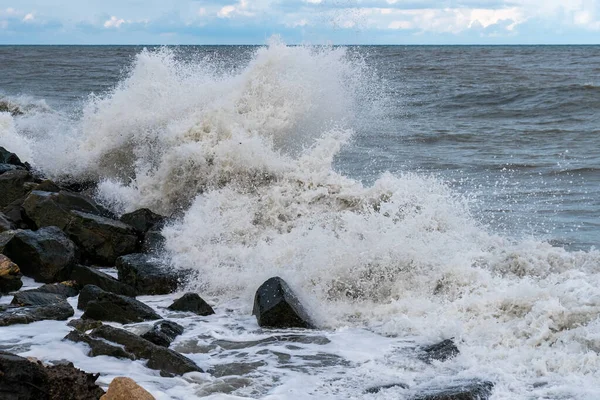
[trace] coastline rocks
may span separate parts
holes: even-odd
[[[24,114],[18,106],[6,100],[1,100],[0,103],[0,112],[6,112],[10,113],[13,117],[22,115]],[[3,148],[0,147],[1,149],[5,149]]]
[[[16,232],[4,246],[3,253],[18,264],[23,274],[33,278],[37,281],[48,283],[59,282],[68,278],[76,259],[76,248],[72,241],[57,227],[46,227],[37,231],[23,230]]]
[[[166,219],[153,225],[144,235],[142,242],[142,251],[145,253],[157,253],[163,250],[166,240],[162,234],[162,230],[166,223]]]
[[[211,306],[202,299],[198,294],[194,293],[186,293],[180,298],[175,300],[168,308],[169,310],[176,311],[183,311],[192,312],[198,315],[202,316],[206,316],[211,315],[215,313]]]
[[[167,347],[167,349],[177,336],[183,333],[184,329],[182,326],[172,321],[163,320],[155,323],[151,329],[145,333],[140,336],[158,346]]]
[[[130,213],[125,214],[121,216],[120,221],[131,226],[139,233],[143,235],[151,228],[158,223],[165,221],[166,217],[157,214],[146,208],[143,208]]]
[[[491,395],[494,384],[488,381],[482,381],[475,380],[471,381],[460,382],[447,388],[426,389],[420,394],[412,398],[412,400],[487,400]]]
[[[72,270],[70,279],[74,280],[80,288],[82,288],[88,285],[93,285],[105,291],[127,296],[132,297],[136,296],[137,294],[136,290],[132,287],[119,281],[111,276],[91,267],[79,265],[75,265]]]
[[[0,175],[0,193],[3,193],[0,197],[0,207],[4,208],[13,202],[27,195],[27,194],[32,188],[33,182],[34,180],[32,175],[28,171],[15,169],[5,172]]]
[[[130,378],[124,377],[117,377],[111,382],[106,393],[99,400],[155,400],[155,398],[147,391]]]
[[[132,360],[136,359],[134,355],[126,351],[119,345],[111,344],[104,340],[95,338],[92,337],[78,329],[73,331],[66,335],[64,339],[77,343],[84,343],[88,345],[90,349],[87,354],[89,357],[106,356],[117,358],[124,358]]]
[[[255,296],[253,310],[252,314],[256,316],[258,325],[262,327],[273,328],[314,328],[314,324],[294,293],[284,280],[278,277],[273,277],[262,284],[258,289]]]
[[[162,318],[153,309],[141,302],[132,298],[104,291],[96,286],[88,285],[81,290],[77,308],[85,310],[82,319],[91,319],[103,321],[111,321],[125,324],[135,322],[141,322],[147,320],[154,320]]]
[[[20,158],[14,153],[11,152],[5,148],[1,146],[0,147],[0,164],[5,164],[23,167],[23,168],[27,168],[25,164],[21,162]],[[2,104],[5,102],[0,102],[0,111],[2,111]]]
[[[162,263],[157,259],[148,255],[139,253],[135,253],[119,257],[116,261],[116,265],[118,272],[118,280],[133,287],[134,287],[138,294],[143,295],[169,294],[176,290],[179,283],[180,277],[173,269]]]
[[[45,284],[35,289],[29,290],[25,292],[36,292],[51,293],[59,295],[65,298],[73,297],[78,295],[79,291],[76,286],[76,282],[72,281],[63,281],[65,282],[50,284]]]
[[[459,354],[459,350],[452,339],[447,339],[439,343],[422,348],[423,353],[419,357],[423,362],[430,363],[435,360],[442,362],[454,357]]]
[[[65,297],[57,294],[40,292],[33,290],[31,291],[27,291],[19,292],[15,293],[12,302],[11,300],[11,305],[23,307],[32,306],[47,306],[57,304],[65,301]]]
[[[7,257],[1,254],[0,255],[0,295],[19,290],[23,284],[21,279],[22,275],[18,266]]]
[[[50,366],[45,368],[49,379],[49,391],[50,399],[63,400],[95,400],[99,399],[104,395],[104,391],[95,383],[100,374],[95,374],[87,373],[74,367],[72,363],[64,364]]]
[[[0,212],[0,233],[3,232],[15,229],[15,226],[11,220],[4,214]]]
[[[75,328],[78,331],[82,333],[97,328],[102,325],[101,321],[90,320],[74,319],[67,323],[67,327],[68,326]]]
[[[66,320],[74,315],[74,311],[67,301],[61,298],[61,301],[55,303],[44,305],[20,307],[10,307],[0,310],[0,326],[5,326],[17,324],[27,324],[43,320]]]

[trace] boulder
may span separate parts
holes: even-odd
[[[130,378],[124,377],[118,377],[113,379],[108,388],[108,391],[101,398],[101,400],[155,400],[155,398],[147,391]]]
[[[254,300],[253,315],[256,316],[259,326],[271,328],[315,328],[310,317],[303,307],[294,293],[284,280],[278,277],[273,277],[262,284],[257,291]]]
[[[24,114],[18,106],[6,100],[0,100],[0,112],[6,112],[10,113],[13,117],[19,116]],[[5,150],[4,148],[0,147],[0,149]]]
[[[172,293],[176,290],[180,280],[180,275],[170,267],[161,262],[160,260],[145,254],[138,253],[127,255],[120,257],[116,260],[116,265],[118,272],[118,280],[133,287],[139,295],[149,295],[168,294]]]
[[[5,254],[12,258],[17,262],[21,264],[21,269],[27,276],[31,276],[42,281],[51,281],[59,277],[69,273],[75,259],[75,253],[76,247],[61,230],[55,227],[47,227],[37,231],[25,230],[21,230],[9,232],[5,232],[6,240],[3,245],[2,249]]]
[[[430,363],[435,360],[442,362],[454,357],[459,354],[459,351],[452,339],[447,339],[439,343],[428,346],[422,348],[422,354],[418,355],[420,359],[425,362]]]
[[[46,227],[37,231],[23,230],[16,232],[4,246],[3,253],[18,264],[23,274],[33,278],[37,281],[49,283],[62,281],[68,278],[75,263],[76,257],[76,248],[72,241],[57,227]]]
[[[11,170],[0,175],[0,207],[4,208],[16,200],[25,197],[30,192],[34,184],[34,178],[28,171],[22,170]]]
[[[38,229],[33,222],[29,220],[23,209],[22,205],[25,198],[19,198],[8,205],[1,209],[7,220],[10,221],[15,229]]]
[[[183,333],[184,329],[182,326],[172,321],[163,320],[155,323],[152,328],[148,331],[141,335],[141,337],[159,346],[167,347],[167,349],[177,336]]]
[[[0,255],[0,295],[19,290],[23,284],[21,279],[22,275],[18,266],[7,257],[1,254]]]
[[[57,400],[98,400],[106,393],[95,383],[100,374],[93,374],[87,373],[74,367],[73,363],[68,363],[45,367],[48,376],[49,386],[49,391],[50,399]]]
[[[25,292],[39,292],[56,294],[66,298],[77,296],[79,292],[76,281],[63,281],[65,282],[50,284],[45,284],[35,289],[30,290]]]
[[[76,265],[72,271],[70,279],[74,280],[80,288],[82,288],[87,285],[94,285],[105,291],[127,296],[133,297],[137,294],[136,290],[132,287],[119,281],[111,276],[94,268],[80,265]]]
[[[21,167],[26,168],[26,164],[23,163],[16,154],[11,152],[4,148],[5,147],[0,146],[0,164],[5,164],[17,166]],[[1,102],[0,102],[1,105],[3,103]]]
[[[0,212],[0,233],[3,232],[15,229],[16,227],[14,223],[3,213]]]
[[[65,298],[64,296],[57,294],[40,292],[33,290],[29,291],[25,291],[21,292],[16,292],[10,305],[25,307],[30,306],[46,306],[53,305],[59,303],[64,302]]]
[[[42,366],[27,359],[4,351],[0,351],[0,398],[4,400],[49,400],[49,389],[48,376],[45,370]]]
[[[161,318],[153,309],[141,302],[133,298],[104,291],[96,286],[88,285],[81,290],[79,299],[78,308],[83,309],[84,313],[81,319],[91,319],[103,321],[111,321],[126,324],[126,323],[141,322],[147,320],[153,320]]]
[[[101,321],[90,320],[76,319],[72,319],[66,324],[69,326],[74,328],[78,331],[82,333],[96,328],[102,325]]]
[[[87,355],[91,357],[102,356],[107,356],[117,358],[123,358],[133,360],[137,359],[134,355],[126,351],[122,346],[115,344],[111,344],[103,339],[94,338],[79,330],[75,330],[67,334],[64,339],[77,343],[84,343],[88,345],[90,349]]]
[[[412,400],[487,400],[491,395],[494,384],[488,381],[482,381],[475,380],[471,381],[458,382],[453,385],[443,388],[434,388],[422,390],[419,394],[412,398]]]
[[[205,316],[214,314],[214,311],[211,306],[202,299],[198,294],[194,293],[186,293],[180,298],[175,300],[168,308],[169,310],[178,311],[186,311],[195,313],[202,316]]]
[[[27,324],[44,320],[66,320],[74,315],[74,311],[73,309],[66,300],[62,299],[62,301],[57,303],[47,305],[20,307],[10,307],[0,310],[0,326],[5,326],[17,324]]]
[[[145,253],[160,253],[164,248],[166,240],[162,234],[162,230],[166,224],[166,220],[153,225],[145,234],[142,241],[142,251]]]
[[[0,163],[0,175],[10,171],[21,170],[26,170],[26,168],[15,165],[9,164]]]
[[[41,182],[35,187],[36,192],[37,191],[57,193],[58,193],[62,190],[61,189],[56,183],[50,180],[45,180]]]
[[[121,216],[120,221],[121,221],[131,226],[140,234],[144,235],[147,231],[158,223],[164,222],[167,218],[160,215],[154,213],[150,210],[146,208],[143,208],[130,213],[125,214]]]

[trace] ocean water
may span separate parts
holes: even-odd
[[[492,399],[600,399],[600,253],[596,248],[600,240],[600,46],[448,47],[316,47],[288,46],[275,39],[265,47],[196,47],[156,48],[105,46],[0,47],[0,96],[24,109],[24,116],[0,115],[0,143],[54,179],[99,179],[97,199],[120,214],[145,206],[174,219],[162,232],[168,240],[162,257],[175,267],[197,269],[199,278],[190,284],[216,308],[216,316],[192,318],[165,309],[176,295],[142,297],[163,315],[185,325],[186,331],[172,346],[209,371],[222,371],[223,364],[243,363],[244,375],[190,374],[180,378],[162,378],[139,362],[85,357],[84,347],[59,341],[68,331],[63,321],[2,328],[1,347],[46,360],[68,359],[84,370],[103,373],[99,381],[105,386],[113,376],[130,375],[160,399],[218,398],[311,399],[408,399],[424,387],[443,386],[460,379],[484,379],[496,382]],[[250,313],[255,289],[275,274],[287,280],[308,307],[321,328],[311,333],[260,331]],[[461,355],[443,363],[425,364],[416,357],[416,347],[454,337]],[[399,382],[410,385],[366,395],[369,386]]]

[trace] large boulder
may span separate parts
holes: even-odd
[[[256,316],[259,326],[270,328],[315,328],[309,315],[301,304],[297,297],[285,281],[278,277],[273,277],[262,284],[257,291],[254,300],[253,315]]]
[[[0,255],[0,295],[19,290],[23,284],[21,279],[22,275],[18,266],[7,257],[1,254]]]
[[[166,224],[166,220],[164,220],[155,224],[147,230],[143,237],[142,244],[142,251],[145,253],[151,253],[158,254],[162,252],[165,246],[166,240],[162,233],[162,231]]]
[[[133,287],[134,287],[139,295],[147,295],[170,294],[176,290],[180,280],[180,274],[176,271],[156,258],[145,254],[137,253],[127,255],[120,257],[116,260],[116,265],[118,272],[118,280]]]
[[[120,345],[108,342],[105,340],[92,337],[80,329],[71,331],[64,339],[77,343],[84,343],[88,345],[90,349],[87,354],[89,357],[104,356],[134,360],[136,359],[135,355],[127,351]],[[96,327],[92,329],[98,328]]]
[[[49,380],[49,391],[50,399],[55,400],[98,400],[106,393],[95,383],[100,374],[93,374],[87,373],[74,367],[73,363],[68,363],[45,367]]]
[[[33,176],[28,171],[22,170],[11,170],[0,175],[0,207],[4,208],[16,200],[25,197],[33,188],[35,184]]]
[[[10,306],[0,310],[0,326],[5,326],[17,324],[27,324],[44,320],[66,320],[74,315],[74,311],[73,309],[66,300],[62,299],[62,301],[56,303],[45,305],[21,307],[16,307]]]
[[[19,292],[15,293],[11,305],[24,307],[29,306],[45,306],[52,305],[63,302],[66,298],[64,296],[57,294],[40,292],[33,290],[27,291]]]
[[[121,216],[120,220],[125,223],[133,227],[138,233],[143,235],[151,228],[158,223],[165,221],[166,217],[157,214],[146,208],[143,208],[130,213],[125,214]]]
[[[164,320],[155,323],[152,328],[148,331],[141,335],[141,337],[157,345],[164,347],[169,347],[174,340],[177,336],[182,334],[184,330],[182,326],[172,321]]]
[[[124,377],[117,377],[111,382],[105,395],[102,396],[100,400],[155,400],[155,398],[147,391],[130,378]]]
[[[49,284],[45,284],[35,289],[30,290],[25,292],[39,292],[56,294],[66,298],[77,296],[79,293],[76,282],[72,281],[64,281],[64,282]]]
[[[435,388],[423,389],[419,394],[412,398],[412,400],[487,400],[491,395],[494,385],[492,382],[486,381],[473,380],[471,381],[456,382],[456,383],[443,388]]]
[[[2,208],[2,211],[6,219],[12,223],[13,229],[37,229],[34,223],[28,218],[23,209],[22,205],[25,198],[19,198]]]
[[[88,285],[81,290],[79,299],[78,308],[83,309],[84,313],[81,319],[89,319],[118,322],[124,324],[128,323],[141,322],[147,320],[154,320],[162,318],[152,308],[133,298],[104,291],[96,286]]]
[[[202,299],[198,294],[194,293],[186,293],[180,298],[175,300],[168,308],[169,310],[178,311],[183,311],[192,312],[199,315],[204,316],[211,315],[215,313],[211,306]]]
[[[0,233],[3,232],[15,229],[16,227],[14,223],[3,213],[0,212]]]
[[[78,332],[85,333],[85,332],[96,328],[102,325],[101,321],[77,319],[71,319],[66,325],[75,328]]]
[[[109,275],[100,271],[97,269],[80,265],[76,265],[72,271],[70,279],[75,281],[80,288],[82,288],[87,285],[94,285],[105,291],[127,296],[135,297],[137,293],[133,287],[121,282]]]
[[[67,280],[76,261],[76,248],[72,241],[58,227],[46,227],[36,231],[24,230],[16,232],[4,246],[3,253],[18,264],[23,274],[41,282],[49,283]]]

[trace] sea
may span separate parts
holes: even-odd
[[[290,46],[273,37],[263,46],[0,46],[0,100],[19,106],[24,115],[0,114],[0,143],[47,177],[59,181],[99,181],[94,198],[118,214],[146,207],[172,219],[163,230],[165,249],[156,255],[172,268],[191,268],[197,273],[185,289],[197,292],[213,306],[217,314],[199,318],[166,309],[179,294],[139,297],[163,315],[186,328],[171,346],[207,371],[168,379],[145,367],[144,362],[87,356],[86,345],[61,340],[70,331],[64,322],[46,321],[0,328],[0,348],[53,363],[64,359],[89,372],[98,372],[104,389],[115,376],[130,376],[159,399],[410,399],[427,390],[475,380],[494,382],[491,399],[600,399],[600,46]],[[259,328],[251,313],[254,294],[260,284],[274,275],[286,280],[317,323],[317,330],[268,330]],[[426,363],[417,355],[422,347],[452,338],[461,352],[449,361]],[[371,394],[370,386],[403,383]],[[149,323],[124,326],[137,333]],[[26,288],[41,285],[25,278]]]

